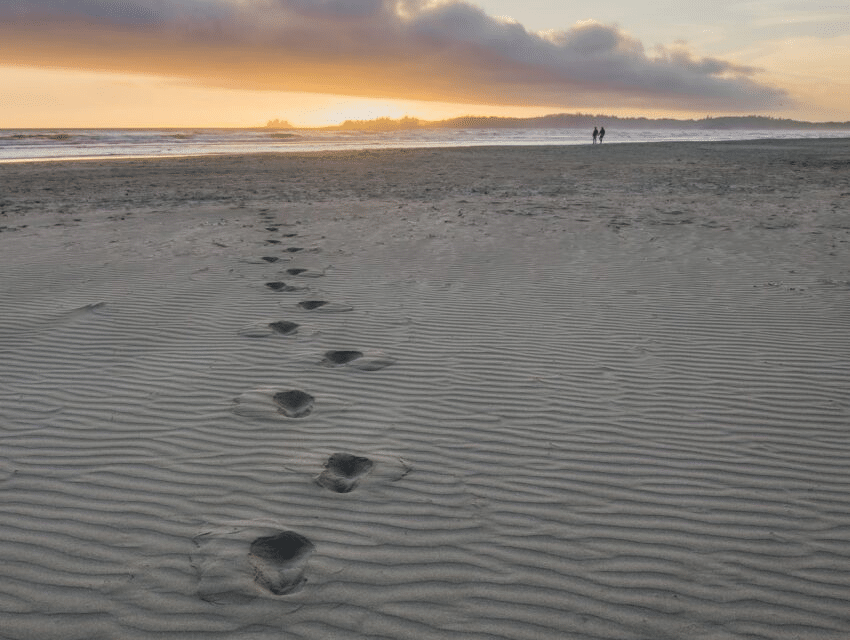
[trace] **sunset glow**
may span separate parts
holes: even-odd
[[[846,22],[835,22],[832,9],[802,11],[787,3],[764,2],[761,10],[744,13],[733,4],[721,2],[727,9],[702,16],[671,13],[678,20],[658,23],[615,1],[558,8],[496,0],[482,3],[369,0],[137,0],[132,3],[98,3],[81,0],[25,0],[0,9],[0,82],[9,89],[0,106],[0,127],[56,127],[259,126],[276,117],[299,126],[320,126],[352,119],[411,116],[432,120],[466,114],[526,116],[575,111],[628,115],[688,117],[749,113],[814,120],[849,120],[850,86],[842,76],[850,61],[850,36]]]

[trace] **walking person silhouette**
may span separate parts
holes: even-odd
[[[592,134],[593,140],[593,142],[594,146],[597,142],[597,137],[599,134],[599,132],[597,128],[595,126]]]
[[[599,131],[599,143],[601,144],[605,134],[605,130],[604,127],[601,127]]]

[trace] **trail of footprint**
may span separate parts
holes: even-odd
[[[295,389],[282,390],[268,387],[261,387],[243,393],[233,399],[232,409],[234,413],[256,420],[264,420],[279,421],[282,417],[292,419],[299,419],[308,416],[314,409],[314,397],[310,394],[301,390]]]
[[[328,366],[335,366],[344,365],[363,356],[363,352],[352,350],[342,350],[338,351],[329,351],[325,353],[322,363]]]
[[[200,598],[213,604],[244,604],[259,597],[286,596],[300,591],[307,582],[306,574],[307,564],[315,549],[315,545],[306,537],[296,532],[273,526],[264,526],[258,522],[242,521],[228,525],[208,528],[192,539],[196,548],[189,558],[198,578],[197,593]]]
[[[285,321],[276,321],[268,324],[273,331],[282,335],[290,335],[296,333],[299,326],[297,323]]]
[[[306,537],[291,531],[281,531],[275,535],[260,537],[251,542],[248,560],[254,571],[254,579],[257,584],[275,595],[286,595],[301,589],[306,582],[304,575],[307,561],[316,547]]]
[[[314,271],[310,269],[305,269],[298,267],[291,267],[286,270],[286,274],[292,276],[297,276],[301,278],[320,278],[325,275],[322,271]]]
[[[324,471],[314,479],[321,486],[337,493],[347,493],[352,491],[359,483],[373,468],[373,462],[368,458],[345,453],[333,453],[326,462]]]
[[[326,351],[321,362],[322,365],[331,367],[346,366],[366,371],[376,371],[382,369],[395,363],[397,361],[382,353],[376,352],[366,353],[354,350],[334,350],[336,351]]]
[[[304,286],[290,285],[282,281],[266,282],[265,286],[277,292],[286,292],[303,291],[308,288]]]
[[[288,256],[279,257],[273,256],[259,256],[257,257],[240,258],[240,262],[251,264],[264,264],[282,262],[288,262],[292,259]]]
[[[297,307],[303,310],[310,311],[333,312],[344,312],[354,310],[351,306],[338,303],[333,303],[322,300],[306,300],[298,303]]]
[[[279,411],[288,417],[295,418],[305,417],[312,412],[314,403],[314,397],[308,393],[298,390],[290,390],[274,394],[273,401],[279,406]]]
[[[261,338],[276,335],[290,336],[296,334],[300,325],[297,323],[286,321],[274,321],[272,322],[261,322],[246,326],[239,330],[239,335],[254,338]]]

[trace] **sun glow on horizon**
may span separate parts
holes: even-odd
[[[407,116],[424,120],[440,120],[463,116],[533,117],[555,113],[596,113],[614,116],[658,118],[701,118],[707,115],[726,115],[722,112],[682,111],[655,108],[639,109],[624,107],[518,107],[392,99],[297,92],[265,91],[215,88],[177,79],[150,75],[28,67],[0,66],[0,84],[15,88],[7,93],[0,115],[0,128],[88,128],[229,127],[238,128],[261,127],[274,118],[286,121],[297,127],[318,127],[338,125],[347,120],[399,119]],[[782,117],[816,120],[841,119],[839,109],[828,109],[806,114],[774,114]]]
[[[411,117],[423,120],[439,120],[468,115],[482,116],[531,117],[566,111],[557,107],[515,107],[406,100],[393,100],[325,94],[211,88],[160,76],[106,72],[0,66],[0,84],[16,88],[9,92],[0,115],[0,128],[55,128],[260,127],[275,119],[286,121],[297,127],[317,127],[338,125],[347,120],[397,119]],[[648,117],[691,117],[686,114],[655,110],[639,113],[634,110],[604,109],[607,115],[644,115]],[[576,107],[571,112],[588,111]]]

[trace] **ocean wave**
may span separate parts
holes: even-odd
[[[15,133],[5,136],[0,136],[0,140],[27,140],[31,139],[57,141],[66,141],[75,137],[67,133]]]

